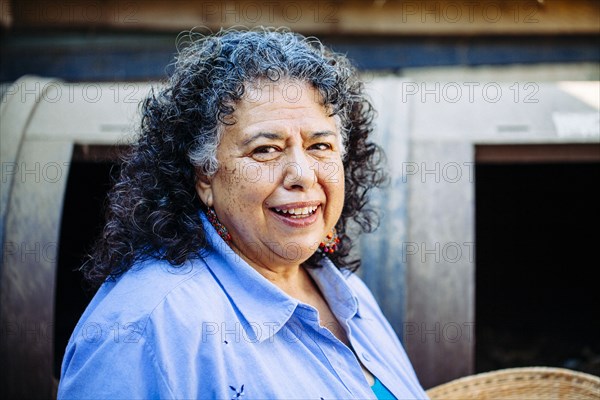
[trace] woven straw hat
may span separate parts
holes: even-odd
[[[431,388],[426,392],[432,400],[464,400],[473,399],[540,400],[600,400],[600,378],[592,375],[561,368],[537,367],[503,369],[465,377]]]

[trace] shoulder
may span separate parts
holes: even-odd
[[[114,281],[103,284],[82,316],[69,341],[63,361],[61,375],[61,393],[83,393],[84,389],[95,388],[102,393],[105,387],[125,397],[175,397],[170,391],[182,389],[171,380],[170,363],[175,354],[183,366],[174,369],[190,368],[194,343],[198,343],[199,327],[205,321],[212,321],[219,312],[227,307],[227,298],[202,259],[196,259],[176,268],[165,262],[153,260],[138,264]],[[131,381],[125,378],[114,380],[99,372],[103,368],[110,369],[111,373],[134,377]]]
[[[226,303],[226,297],[202,259],[196,259],[176,267],[162,261],[150,260],[137,264],[114,281],[107,281],[100,288],[86,309],[72,335],[72,340],[87,340],[96,337],[105,339],[120,328],[146,336],[148,326],[153,324],[176,326],[180,324],[189,324],[202,319],[210,319],[218,309],[218,303]]]
[[[180,266],[173,266],[164,261],[150,260],[136,264],[129,270],[115,280],[105,282],[96,294],[85,313],[98,315],[113,314],[115,310],[131,315],[147,315],[168,298],[191,284],[196,280],[206,279],[207,272],[205,263],[200,259],[187,262]]]

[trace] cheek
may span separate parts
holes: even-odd
[[[224,211],[231,215],[243,215],[248,218],[252,216],[252,210],[259,210],[268,194],[268,172],[257,163],[239,163],[229,165],[218,173],[218,179],[215,183],[217,200]]]
[[[320,174],[320,179],[324,181],[327,184],[335,186],[343,185],[343,165],[341,161],[331,161],[321,164],[319,170]]]
[[[332,213],[341,214],[342,209],[343,207],[345,192],[344,169],[341,160],[340,161],[324,163],[319,170],[319,179],[326,193],[328,203],[330,204]]]

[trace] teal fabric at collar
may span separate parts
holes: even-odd
[[[378,377],[375,377],[375,381],[371,388],[376,396],[377,400],[397,400],[395,396],[376,378]]]

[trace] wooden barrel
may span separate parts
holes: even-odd
[[[1,252],[0,285],[0,313],[2,332],[0,340],[0,357],[3,367],[0,384],[3,398],[51,398],[57,379],[54,349],[56,282],[59,255],[60,237],[65,191],[73,163],[74,152],[85,157],[86,149],[124,143],[123,133],[130,132],[133,125],[132,116],[141,97],[147,93],[148,84],[69,84],[59,81],[34,77],[23,77],[7,89],[0,108],[1,124],[0,133],[2,141],[1,154],[0,229]]]

